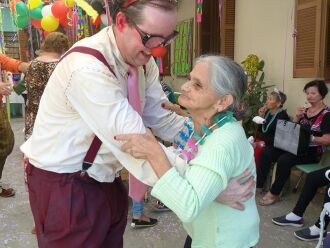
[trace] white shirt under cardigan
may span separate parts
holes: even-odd
[[[81,170],[83,160],[95,133],[103,143],[96,157],[93,165],[87,171],[90,176],[100,182],[113,182],[116,172],[122,169],[122,165],[138,179],[149,185],[153,185],[158,179],[149,164],[144,160],[134,158],[120,149],[122,143],[113,139],[115,135],[127,133],[145,133],[145,127],[151,127],[155,135],[170,142],[183,126],[183,118],[161,107],[161,103],[167,99],[160,85],[158,77],[158,68],[153,58],[147,63],[145,73],[142,66],[138,68],[141,103],[143,114],[142,118],[133,109],[127,101],[127,73],[129,66],[124,61],[117,47],[112,27],[108,27],[93,36],[77,42],[74,46],[85,46],[99,50],[104,56],[116,75],[116,78],[104,64],[91,55],[79,53],[73,53],[64,58],[57,66],[51,76],[41,99],[37,117],[35,122],[33,134],[21,147],[22,152],[26,155],[34,166],[49,171],[60,173],[73,173]],[[173,154],[164,149],[170,158],[176,159]]]

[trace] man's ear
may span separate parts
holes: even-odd
[[[118,12],[115,19],[115,24],[118,31],[122,32],[124,28],[128,26],[127,18],[126,17],[124,13],[122,12]]]
[[[234,101],[234,99],[232,95],[226,95],[224,96],[223,96],[218,100],[216,104],[216,108],[218,112],[222,112],[226,110],[227,108],[228,110],[228,107],[232,105]]]

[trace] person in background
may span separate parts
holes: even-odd
[[[5,188],[1,182],[2,174],[6,160],[9,155],[12,151],[14,144],[14,134],[11,128],[7,115],[6,108],[2,101],[3,96],[9,96],[12,91],[12,86],[10,83],[0,82],[0,197],[10,197],[15,195],[15,190],[12,188]],[[24,62],[8,57],[4,54],[0,54],[0,58],[1,70],[9,71],[13,73],[26,72],[29,66],[29,63]]]
[[[259,166],[257,170],[257,191],[258,193],[262,191],[273,162],[276,162],[280,155],[284,153],[284,151],[274,147],[274,140],[277,120],[289,120],[289,117],[287,113],[283,108],[283,106],[287,99],[286,95],[282,92],[277,90],[272,91],[267,99],[266,106],[259,109],[259,116],[265,118],[265,123],[258,126],[259,135],[261,139],[265,144],[265,146],[260,153]]]
[[[296,204],[293,210],[288,214],[273,218],[272,221],[275,225],[284,226],[303,227],[304,223],[303,214],[304,216],[305,211],[309,204],[313,199],[317,192],[318,188],[328,185],[327,189],[325,192],[324,203],[330,202],[330,199],[328,194],[329,190],[329,181],[325,176],[325,172],[330,169],[330,167],[325,167],[320,170],[309,173],[306,178],[305,182],[300,195]],[[320,218],[311,226],[294,232],[294,236],[301,240],[307,241],[318,240],[320,232]],[[327,214],[325,217],[325,229],[326,230],[328,225],[330,221],[330,218]],[[325,232],[324,235],[328,232]]]
[[[182,93],[179,98],[179,103],[188,110],[192,118],[193,124],[192,134],[186,133],[182,135],[184,150],[177,150],[178,154],[175,160],[169,158],[151,132],[144,134],[128,134],[116,135],[116,140],[123,141],[122,149],[136,158],[148,160],[159,179],[153,187],[151,194],[159,199],[179,217],[189,235],[186,240],[185,247],[236,248],[252,247],[257,244],[259,237],[259,216],[254,197],[245,202],[245,211],[238,211],[215,201],[220,192],[226,188],[229,178],[237,176],[248,169],[255,173],[255,165],[252,147],[246,138],[243,128],[233,116],[233,112],[240,106],[240,100],[247,88],[247,77],[242,68],[235,62],[225,57],[208,55],[198,58],[188,80],[182,87]],[[185,170],[180,170],[176,165],[181,163],[185,165]],[[167,148],[172,152],[172,148]]]
[[[61,56],[68,50],[70,46],[70,42],[67,36],[59,32],[51,32],[45,39],[41,45],[40,49],[38,52],[39,56],[33,60],[32,60],[28,70],[25,77],[25,81],[27,92],[27,99],[25,111],[25,126],[24,131],[25,137],[25,141],[32,135],[33,129],[39,106],[40,100],[49,79],[53,71],[58,63]],[[27,183],[26,167],[28,163],[28,158],[24,158],[24,175],[25,183]],[[33,228],[31,233],[35,234],[35,228]]]
[[[260,205],[271,205],[277,201],[286,181],[289,179],[292,167],[298,164],[318,163],[319,162],[324,151],[324,146],[330,143],[330,108],[324,103],[324,99],[328,92],[328,89],[325,82],[321,80],[313,80],[305,85],[303,90],[306,94],[306,98],[311,107],[299,107],[293,120],[295,122],[299,124],[304,128],[310,131],[311,134],[310,139],[310,143],[306,153],[297,156],[288,152],[285,152],[280,155],[277,161],[277,166],[275,180],[270,189],[259,202]],[[296,216],[296,219],[301,217],[303,216]]]
[[[40,49],[38,52],[39,56],[33,60],[32,60],[29,68],[26,74],[25,79],[26,86],[27,92],[27,99],[25,119],[25,140],[27,140],[32,134],[34,124],[38,110],[41,97],[49,79],[53,71],[58,63],[60,58],[70,47],[70,42],[67,36],[62,33],[58,32],[50,32],[41,45]]]

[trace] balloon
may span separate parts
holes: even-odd
[[[31,19],[31,25],[36,28],[41,28],[41,20],[39,20]]]
[[[54,31],[58,28],[59,24],[59,20],[52,16],[44,16],[41,21],[41,26],[45,31],[50,32]]]
[[[101,20],[102,24],[105,24],[103,25],[108,26],[108,18],[106,14],[102,14],[101,16]]]
[[[49,16],[53,16],[52,9],[51,11],[52,5],[47,5],[43,7],[42,10],[42,16],[44,17]]]
[[[27,27],[27,26],[29,22],[29,17],[27,16],[18,16],[15,22],[17,22],[14,24],[16,24],[18,28],[23,28]]]
[[[69,10],[63,2],[59,1],[58,1],[56,2],[55,2],[52,6],[51,10],[54,16],[60,19],[66,17],[67,14]]]
[[[72,8],[74,5],[74,0],[62,0],[64,3],[68,8]]]
[[[42,17],[42,12],[41,8],[34,8],[34,9],[30,11],[31,18],[38,20],[41,20],[43,16]]]
[[[41,0],[28,0],[28,3],[27,4],[29,9],[31,10],[35,8],[39,7],[40,3],[41,5]]]
[[[43,31],[44,37],[46,38],[48,36],[49,32],[45,31]]]
[[[28,14],[28,10],[26,6],[23,2],[17,2],[15,5],[16,13],[20,16],[27,16]]]
[[[152,56],[157,57],[163,57],[165,56],[167,52],[167,48],[165,47],[160,46],[152,48],[151,49]]]
[[[68,21],[66,17],[64,18],[59,19],[59,23],[64,27],[68,27]]]

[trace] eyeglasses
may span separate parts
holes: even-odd
[[[133,24],[135,28],[138,32],[141,38],[142,44],[146,47],[150,49],[155,47],[164,46],[164,47],[167,46],[173,42],[177,37],[179,33],[178,31],[175,31],[170,35],[166,37],[165,38],[159,35],[148,34],[140,29],[135,22],[130,19],[129,19],[132,24]]]

